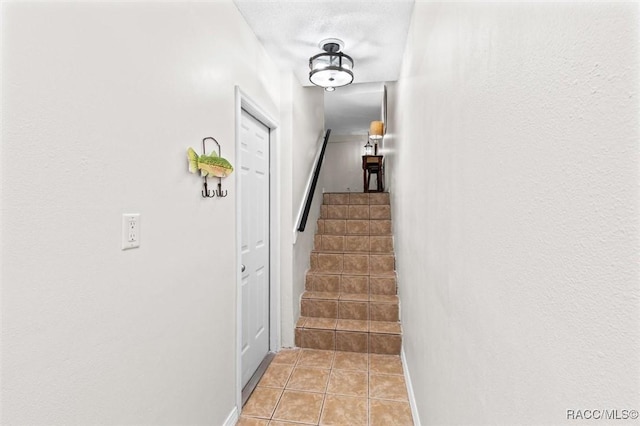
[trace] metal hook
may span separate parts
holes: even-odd
[[[218,189],[217,191],[216,189],[216,195],[219,197],[226,197],[228,192],[227,190],[222,191],[221,182],[221,178],[219,178]]]
[[[203,186],[203,190],[201,191],[202,195],[202,197],[208,198],[212,198],[215,197],[216,194],[214,190],[209,191],[208,188],[206,175],[203,179],[204,181]]]
[[[221,197],[225,197],[229,194],[227,190],[222,191],[221,183],[222,179],[218,177],[218,189],[209,191],[207,185],[207,178],[205,175],[203,185],[202,196],[208,198],[212,198],[216,196]],[[205,137],[202,141],[202,149],[203,155],[206,155],[205,140],[211,140],[217,145],[218,149],[218,156],[221,157],[221,149],[220,145],[216,139],[212,137]]]
[[[214,142],[218,147],[218,156],[221,156],[221,150],[220,145],[215,138],[211,137],[205,137],[202,141],[203,150],[203,154],[206,155],[205,145],[205,141],[209,139],[214,141]]]
[[[214,198],[216,195],[216,191],[214,190],[209,191],[208,188],[207,182],[207,178],[206,176],[202,178],[204,182],[203,185],[204,188],[202,192],[202,196],[208,198]],[[205,137],[202,141],[202,151],[203,155],[204,155],[208,154],[206,152],[205,141],[209,139],[214,141],[218,147],[218,155],[220,155],[220,146],[216,139],[212,137]]]

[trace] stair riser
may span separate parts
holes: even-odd
[[[383,303],[376,303],[370,302],[370,320],[375,321],[399,321],[399,305],[395,304]]]
[[[342,293],[353,294],[359,293],[368,294],[370,289],[369,283],[370,279],[368,276],[348,275],[342,275],[341,280],[341,284],[340,288]]]
[[[397,282],[395,277],[369,277],[370,291],[371,295],[372,294],[393,295],[397,294]]]
[[[325,235],[319,234],[314,237],[314,251],[341,252],[353,252],[382,253],[393,254],[393,238],[389,236],[348,235]]]
[[[353,275],[331,274],[316,272],[308,272],[306,276],[305,286],[305,290],[309,291],[326,292],[355,294],[355,293],[387,295],[393,295],[397,294],[397,290],[396,277],[381,277],[362,275]]]
[[[317,234],[324,235],[360,235],[383,236],[392,236],[391,220],[356,220],[334,219],[319,219],[317,225]]]
[[[323,205],[330,205],[334,204],[343,205],[377,205],[381,204],[386,205],[390,204],[389,193],[325,193],[323,196]]]
[[[391,334],[358,332],[329,330],[321,330],[298,328],[295,332],[296,346],[304,348],[345,351],[352,352],[399,355],[401,350],[402,340],[401,335]]]
[[[308,272],[306,275],[305,284],[305,290],[309,291],[330,292],[340,292],[341,286],[342,276],[335,274],[317,274]]]
[[[364,220],[391,220],[391,210],[389,205],[322,205],[320,217],[322,219],[341,219]]]
[[[387,254],[342,254],[320,253],[311,253],[311,272],[322,272],[338,274],[352,274],[356,275],[365,274],[389,274],[395,272],[395,256]]]
[[[399,321],[399,305],[395,303],[384,303],[364,301],[347,301],[329,300],[303,299],[301,302],[301,317],[340,319],[368,320],[379,321]]]

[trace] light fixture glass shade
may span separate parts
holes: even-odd
[[[347,85],[352,83],[354,77],[352,72],[353,62],[349,56],[338,53],[325,53],[314,56],[310,60],[310,70],[309,78],[312,83],[321,87],[338,87]]]
[[[369,142],[367,139],[367,144],[364,146],[365,150],[364,149],[365,155],[372,155],[373,153],[373,147]]]
[[[372,121],[370,125],[370,129],[369,131],[371,140],[372,139],[382,139],[384,131],[384,123],[381,121]]]
[[[344,86],[352,83],[354,78],[352,70],[354,65],[353,59],[349,56],[339,51],[341,47],[338,43],[331,42],[323,45],[324,53],[317,54],[309,59],[309,68],[310,66],[309,80],[315,85],[326,88],[332,88]]]

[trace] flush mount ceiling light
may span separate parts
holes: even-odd
[[[354,63],[351,57],[341,52],[344,44],[341,40],[335,39],[328,39],[320,42],[320,47],[326,52],[315,55],[309,59],[309,68],[310,66],[309,80],[315,85],[325,88],[326,91],[333,91],[337,87],[345,86],[352,83],[354,78],[352,70]]]

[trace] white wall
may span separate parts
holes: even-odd
[[[322,201],[321,186],[317,185],[305,232],[296,234],[296,240],[294,245],[294,231],[297,227],[298,212],[306,194],[305,189],[309,174],[313,167],[314,157],[324,137],[324,104],[323,89],[316,87],[302,87],[293,74],[289,74],[283,93],[283,100],[287,104],[283,106],[282,113],[284,127],[289,130],[290,143],[289,144],[290,167],[283,179],[283,189],[288,190],[288,196],[282,210],[283,218],[283,248],[281,255],[284,274],[281,279],[282,291],[282,316],[281,330],[283,347],[294,347],[294,329],[300,313],[300,297],[304,291],[305,274],[310,264],[310,253],[313,247],[313,239]]]
[[[321,174],[322,184],[326,192],[363,192],[362,164],[362,156],[364,153],[364,145],[366,144],[367,134],[362,135],[331,135],[329,144],[328,144]],[[372,182],[371,187],[375,186]]]
[[[280,75],[231,1],[206,3],[2,3],[2,259],[2,424],[222,424],[235,405],[235,324],[236,312],[235,173],[223,181],[230,195],[223,199],[202,199],[200,178],[187,172],[186,149],[191,145],[198,151],[202,137],[213,136],[222,144],[222,154],[235,164],[234,141],[235,84],[276,118],[284,105]],[[121,214],[127,212],[141,213],[141,248],[121,252]],[[291,209],[291,187],[284,187],[281,196]],[[292,166],[282,163],[283,176]],[[285,233],[291,235],[290,220]]]
[[[386,139],[391,170],[393,210],[405,350],[422,424],[571,424],[566,409],[640,409],[639,251],[638,4],[585,4],[433,3],[417,2],[399,83],[390,87],[390,134]]]

